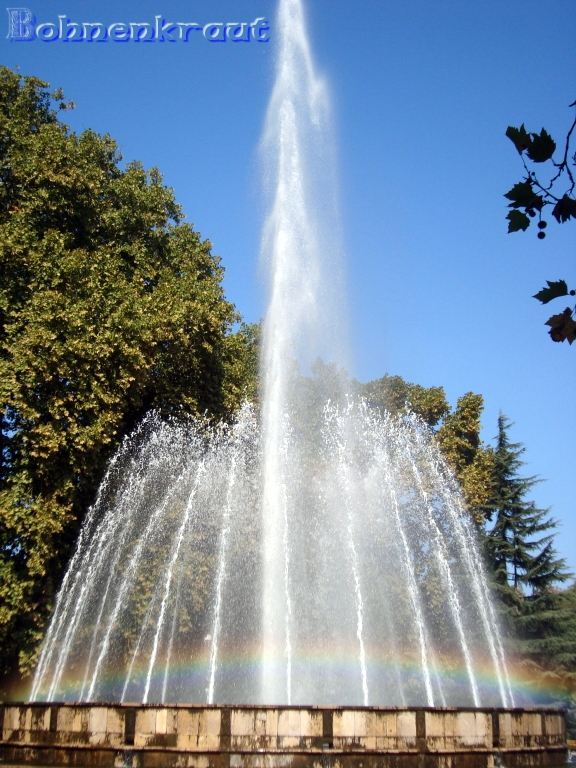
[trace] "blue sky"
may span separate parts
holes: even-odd
[[[443,385],[452,404],[470,389],[485,396],[484,439],[493,437],[500,408],[516,423],[510,437],[527,445],[525,471],[548,480],[534,490],[534,498],[562,523],[556,544],[576,572],[576,459],[574,449],[576,418],[576,348],[550,342],[543,324],[550,312],[531,297],[547,280],[564,278],[576,285],[574,246],[575,225],[549,225],[547,239],[538,242],[534,232],[507,235],[503,194],[521,177],[521,162],[504,133],[509,123],[537,131],[544,125],[559,142],[573,119],[568,105],[576,99],[576,4],[570,0],[307,0],[309,24],[317,64],[331,85],[338,147],[341,208],[347,264],[354,375],[364,382],[389,372],[426,386]],[[56,22],[59,13],[77,22],[150,22],[158,14],[171,21],[234,22],[266,17],[271,22],[270,43],[211,43],[199,35],[186,44],[13,43],[1,38],[1,61],[62,87],[78,107],[65,118],[77,132],[89,127],[115,137],[125,158],[160,168],[188,217],[224,259],[227,294],[248,321],[257,321],[265,312],[257,255],[262,214],[258,177],[257,147],[273,76],[275,0],[31,0],[27,4],[39,22]]]

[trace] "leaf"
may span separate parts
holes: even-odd
[[[576,340],[576,323],[572,316],[572,311],[568,306],[563,313],[553,315],[545,324],[551,327],[549,334],[554,342],[559,342],[568,341],[570,345]]]
[[[568,288],[567,284],[563,279],[558,281],[546,281],[548,286],[547,288],[543,288],[536,294],[532,297],[540,301],[541,303],[545,304],[556,298],[563,296],[568,295]]]
[[[565,194],[557,203],[553,209],[552,214],[559,223],[563,223],[572,217],[576,219],[576,200]]]
[[[519,154],[523,154],[521,153],[530,146],[531,141],[529,133],[525,129],[524,125],[523,123],[520,129],[510,126],[507,129],[505,134],[514,144]]]
[[[531,181],[523,181],[515,184],[510,191],[503,196],[512,201],[509,207],[518,208],[522,207],[527,208],[535,207],[534,202],[538,196],[534,192]]]
[[[543,127],[540,134],[531,134],[531,141],[527,149],[528,157],[534,162],[541,163],[551,159],[556,149],[556,143]]]
[[[508,233],[515,232],[521,230],[525,231],[530,224],[530,220],[528,216],[524,213],[517,210],[513,210],[509,212],[506,218],[509,220]]]

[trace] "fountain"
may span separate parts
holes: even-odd
[[[515,703],[499,629],[473,527],[456,483],[426,427],[414,415],[397,418],[371,410],[353,391],[340,367],[345,361],[337,215],[327,86],[315,71],[305,27],[302,0],[279,0],[277,77],[268,110],[262,144],[270,203],[262,241],[262,255],[270,274],[269,303],[263,334],[261,410],[246,404],[231,423],[215,425],[199,418],[163,420],[151,412],[114,456],[81,532],[44,641],[31,692],[32,705],[2,709],[5,760],[47,764],[150,765],[217,765],[224,754],[228,765],[287,765],[298,759],[344,761],[344,755],[376,754],[383,765],[455,765],[439,755],[476,752],[474,765],[492,765],[495,752],[509,750],[519,766],[541,757],[550,764],[564,756],[562,715],[554,711],[506,711]]]
[[[303,704],[507,706],[514,703],[502,646],[472,528],[452,477],[426,429],[413,417],[400,420],[372,413],[363,402],[351,400],[344,405],[328,404],[316,413],[307,407],[307,419],[284,419],[282,441],[276,465],[281,478],[272,513],[266,505],[265,440],[253,409],[247,405],[232,425],[211,427],[197,420],[167,424],[151,413],[114,458],[84,527],[43,646],[31,696],[32,700]],[[303,431],[312,416],[320,433]]]
[[[113,461],[85,525],[45,639],[32,690],[32,700],[253,703],[258,704],[451,705],[514,704],[503,649],[472,527],[451,475],[423,426],[413,418],[400,421],[374,413],[351,394],[339,367],[345,360],[338,236],[328,91],[312,63],[301,0],[280,0],[277,26],[280,31],[276,77],[261,142],[270,204],[262,240],[262,258],[270,275],[269,306],[263,333],[261,414],[247,406],[232,425],[211,428],[197,420],[164,424],[152,414],[126,442]],[[318,354],[332,363],[314,362]]]

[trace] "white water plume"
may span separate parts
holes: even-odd
[[[266,608],[266,523],[263,519],[263,442],[256,412],[247,406],[230,426],[211,427],[201,421],[167,423],[152,414],[118,454],[88,520],[91,536],[82,535],[44,644],[34,682],[33,699],[172,702],[275,703],[309,704],[430,705],[483,705],[512,703],[502,647],[471,522],[454,480],[425,426],[414,419],[383,416],[356,399],[322,406],[322,398],[301,397],[282,449],[282,526],[274,555],[280,579],[278,602],[282,607],[277,658],[263,658],[262,631]],[[304,393],[324,392],[327,384],[316,377],[299,377]],[[261,679],[273,667],[280,693],[266,693]]]

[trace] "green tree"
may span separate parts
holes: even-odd
[[[558,557],[553,545],[555,521],[548,517],[548,509],[539,509],[524,497],[538,480],[533,477],[523,478],[518,476],[518,469],[524,464],[519,458],[525,449],[519,444],[511,444],[508,439],[509,421],[502,415],[499,420],[493,492],[488,514],[493,516],[493,524],[485,539],[488,560],[493,572],[496,591],[507,626],[511,648],[533,690],[540,689],[540,696],[550,704],[567,708],[569,730],[572,738],[576,737],[576,583],[563,590],[557,587],[571,576],[566,570],[565,561]]]
[[[397,414],[412,411],[420,416],[436,433],[436,441],[460,482],[466,504],[478,525],[482,525],[484,521],[484,504],[488,501],[492,464],[492,450],[483,444],[480,437],[483,397],[470,392],[458,399],[456,409],[451,411],[443,387],[425,387],[407,382],[399,376],[386,376],[359,386],[360,392],[371,406]]]
[[[460,482],[465,502],[475,521],[479,526],[484,523],[484,506],[489,499],[493,462],[493,452],[490,447],[484,445],[480,437],[483,402],[482,396],[469,392],[458,399],[456,408],[445,417],[442,425],[437,432],[436,439],[448,462],[455,472]]]
[[[78,136],[60,122],[55,107],[68,108],[60,93],[50,95],[44,82],[0,67],[0,388],[2,407],[2,461],[0,477],[0,675],[30,669],[83,513],[92,499],[107,460],[121,438],[150,407],[171,414],[183,410],[223,417],[237,407],[249,382],[253,340],[247,331],[231,332],[239,318],[233,306],[224,299],[220,261],[211,252],[211,245],[182,220],[182,211],[156,169],[147,172],[136,162],[122,169],[115,141],[88,130]]]
[[[387,374],[381,378],[359,386],[360,392],[370,405],[381,410],[386,410],[394,414],[400,414],[410,410],[416,413],[431,427],[437,426],[441,419],[449,413],[450,407],[446,399],[445,393],[442,387],[433,387],[427,388],[407,382],[399,376],[391,376]]]
[[[520,640],[523,653],[538,653],[538,644],[543,636],[543,626],[553,618],[549,614],[553,609],[553,590],[557,584],[567,580],[570,575],[566,570],[565,562],[559,558],[553,544],[556,521],[549,517],[549,510],[539,508],[525,497],[539,481],[537,477],[521,477],[518,472],[524,464],[521,457],[525,449],[520,443],[511,443],[508,435],[511,423],[505,415],[499,414],[490,497],[485,506],[486,518],[490,523],[485,540],[488,562],[493,574],[496,589],[507,615],[509,625]]]
[[[531,595],[524,597],[519,614],[516,618],[517,649],[522,659],[523,664],[535,687],[539,687],[544,691],[556,690],[556,703],[571,710],[571,728],[576,729],[576,586],[574,582],[569,588],[562,590],[552,587],[542,590],[534,590]]]
[[[552,207],[552,215],[559,224],[576,217],[575,179],[576,155],[571,154],[571,141],[576,122],[575,118],[567,134],[560,159],[554,159],[557,144],[543,127],[539,134],[528,132],[523,125],[519,128],[509,126],[505,134],[514,144],[522,160],[525,176],[506,193],[505,197],[510,200],[509,206],[512,210],[507,215],[509,233],[528,229],[532,219],[537,217],[538,238],[542,240],[546,237],[547,222],[543,217],[546,207]],[[568,307],[562,312],[554,315],[545,322],[550,328],[549,333],[553,341],[560,342],[567,340],[571,345],[576,339],[576,307]],[[564,296],[576,296],[576,291],[569,289],[565,279],[547,282],[547,286],[533,296],[543,304]],[[542,176],[544,165],[550,170],[546,179]]]
[[[240,341],[246,353],[238,355],[240,370],[238,378],[243,384],[243,396],[252,403],[258,404],[260,399],[259,366],[261,345],[262,319],[260,322],[251,324],[243,323],[240,329]]]
[[[498,583],[530,595],[550,589],[553,584],[568,578],[564,571],[564,561],[558,559],[553,546],[553,534],[539,535],[555,528],[557,523],[549,517],[549,509],[538,509],[533,502],[525,499],[529,491],[540,481],[535,477],[520,477],[518,471],[525,464],[520,458],[526,449],[520,443],[511,443],[508,434],[512,422],[503,414],[499,414],[490,498],[485,506],[487,519],[493,523],[488,535],[488,544],[493,572]]]

